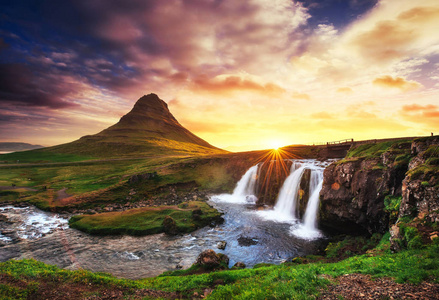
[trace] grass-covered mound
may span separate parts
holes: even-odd
[[[72,227],[90,234],[103,235],[128,234],[131,235],[146,235],[167,232],[172,234],[181,233],[187,233],[210,224],[214,224],[221,221],[221,213],[204,202],[198,201],[189,201],[176,206],[166,206],[138,208],[120,212],[111,212],[92,215],[83,215],[73,216],[69,221],[69,225]]]
[[[389,250],[388,234],[375,249],[375,250],[334,263],[321,262],[305,264],[290,263],[279,265],[263,266],[251,269],[231,270],[194,275],[178,276],[182,273],[166,274],[161,276],[134,281],[116,278],[108,274],[94,273],[82,270],[74,271],[67,271],[32,260],[10,261],[0,264],[0,293],[4,299],[37,299],[48,296],[48,291],[51,287],[50,299],[62,299],[55,297],[56,293],[69,292],[77,291],[77,299],[84,299],[92,296],[96,299],[104,299],[113,293],[113,299],[140,299],[181,297],[186,298],[200,298],[201,294],[207,299],[315,299],[327,291],[328,286],[337,285],[337,277],[352,274],[371,275],[370,283],[379,286],[380,280],[372,281],[377,278],[390,278],[399,283],[410,283],[415,285],[404,285],[399,287],[409,286],[422,292],[427,288],[437,289],[439,285],[439,238],[434,239],[432,243],[418,249],[406,250],[393,254]],[[384,288],[381,295],[391,292]],[[421,284],[425,281],[431,282],[427,284]]]

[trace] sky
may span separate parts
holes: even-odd
[[[74,0],[2,0],[0,6],[0,142],[25,142],[47,146],[70,142],[84,135],[97,133],[115,123],[132,108],[137,99],[146,94],[155,93],[167,103],[172,113],[182,125],[215,146],[232,151],[256,150],[294,144],[310,144],[352,138],[356,140],[408,136],[424,136],[439,132],[439,0],[305,0],[301,1],[281,0]]]

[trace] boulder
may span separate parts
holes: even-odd
[[[151,172],[153,173],[136,174],[131,176],[128,181],[131,184],[137,183],[151,179],[157,177],[157,172]]]
[[[225,241],[221,241],[217,244],[217,248],[221,250],[224,250],[226,248],[227,242]]]
[[[164,231],[166,234],[172,235],[176,235],[178,233],[178,229],[175,221],[172,217],[168,216],[167,215],[163,221],[163,225]]]
[[[226,255],[222,254],[217,254],[214,250],[210,249],[203,251],[198,257],[196,261],[196,264],[202,266],[203,268],[210,269],[221,267],[221,263],[223,263],[227,265],[229,261],[229,259]]]
[[[246,268],[246,265],[242,262],[236,262],[234,266],[233,265],[233,269],[242,269]]]

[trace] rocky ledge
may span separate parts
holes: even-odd
[[[346,158],[327,167],[324,172],[324,183],[320,195],[321,199],[320,218],[321,223],[325,228],[348,233],[363,233],[386,232],[393,222],[404,216],[427,218],[429,222],[439,222],[439,204],[437,200],[439,196],[439,137],[417,138],[412,141],[399,141],[391,143],[385,143],[362,145],[350,150]],[[394,218],[391,214],[392,210],[396,209]],[[391,203],[396,203],[392,209]]]

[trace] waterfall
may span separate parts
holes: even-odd
[[[257,199],[256,195],[256,184],[257,186],[259,164],[257,164],[248,169],[246,172],[238,182],[232,194],[225,194],[217,195],[211,198],[213,201],[217,201],[233,203],[239,203],[243,204],[248,203],[256,203]]]
[[[289,175],[284,182],[281,188],[275,205],[273,209],[255,212],[264,219],[280,222],[286,222],[293,223],[291,229],[291,233],[296,236],[305,239],[314,239],[320,237],[321,233],[317,228],[317,220],[319,204],[319,197],[323,182],[323,173],[324,167],[330,162],[321,162],[314,160],[297,160],[292,163]],[[300,220],[298,215],[298,203],[300,195],[300,186],[305,170],[310,170],[309,197],[303,220]]]
[[[311,171],[310,190],[310,195],[304,217],[304,227],[309,230],[316,230],[317,216],[319,204],[319,195],[322,188],[323,182],[323,171],[318,169]]]
[[[317,219],[319,204],[319,198],[320,192],[322,188],[323,182],[323,168],[314,164],[308,166],[311,171],[309,191],[310,196],[308,202],[303,219],[303,223],[299,223],[297,226],[292,226],[291,231],[292,234],[298,237],[306,239],[313,239],[321,237],[321,233],[317,228]]]
[[[274,212],[283,220],[292,220],[296,219],[296,209],[297,203],[299,196],[300,182],[307,165],[294,162],[292,163],[290,175],[286,179],[279,193],[277,201],[274,207]]]
[[[249,169],[247,171],[238,182],[234,190],[232,195],[235,197],[255,196],[255,191],[256,183],[257,179],[258,165],[254,165],[256,166],[253,166]]]
[[[323,171],[325,166],[329,165],[330,161],[325,162],[321,162],[314,160],[294,160],[291,166],[290,173],[284,182],[280,190],[275,206],[271,209],[257,211],[256,214],[265,219],[280,222],[285,222],[292,223],[291,232],[295,236],[306,239],[314,239],[320,237],[321,233],[317,228],[317,220],[319,204],[319,197],[323,182]],[[258,171],[260,171],[260,164],[250,167],[238,182],[232,194],[216,195],[212,200],[241,204],[257,202],[256,193],[258,178]],[[303,220],[299,220],[298,207],[298,203],[300,195],[300,185],[305,170],[310,170],[309,197]]]

